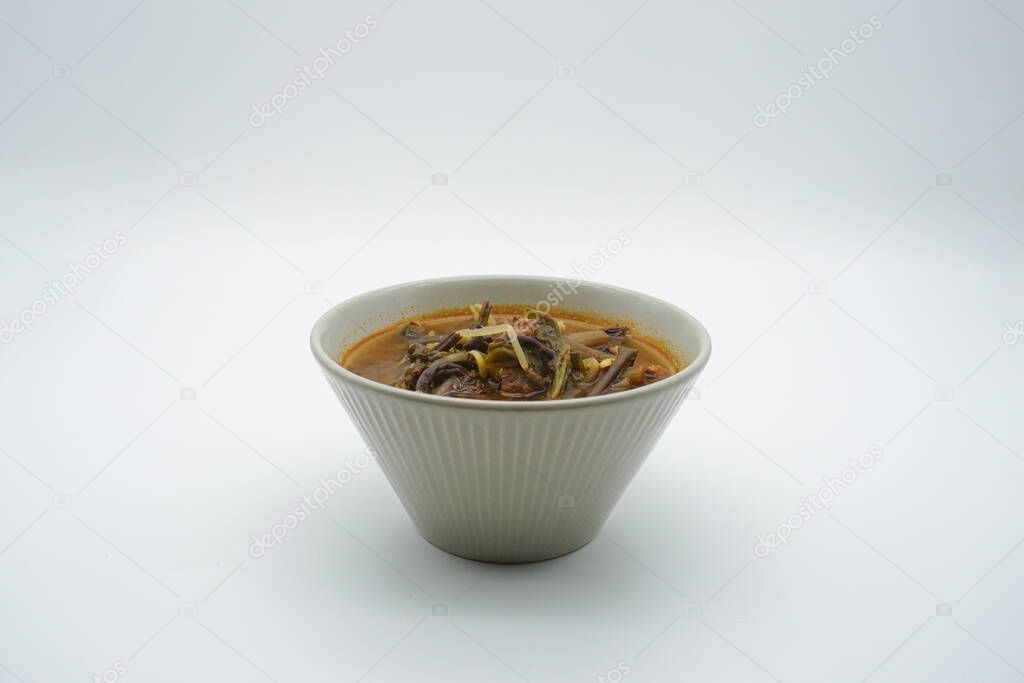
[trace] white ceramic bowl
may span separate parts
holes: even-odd
[[[491,562],[526,562],[553,558],[578,549],[593,539],[673,416],[710,357],[710,339],[704,327],[685,311],[655,298],[621,288],[584,282],[571,289],[563,279],[517,276],[472,276],[412,282],[365,293],[335,306],[319,319],[311,334],[312,351],[329,382],[376,458],[421,535],[436,547],[462,557]],[[669,378],[637,389],[599,397],[535,402],[486,401],[429,395],[392,387],[363,378],[341,367],[338,362],[345,350],[369,333],[406,318],[464,306],[487,298],[496,304],[528,304],[561,300],[560,308],[628,322],[636,331],[662,340],[689,365]]]

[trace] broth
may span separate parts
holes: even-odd
[[[413,320],[405,320],[367,336],[347,351],[339,364],[369,380],[424,393],[488,400],[558,400],[625,391],[663,379],[683,368],[683,364],[654,340],[634,333],[626,327],[566,313],[552,315],[524,306],[493,306],[484,301],[463,312],[443,311]]]

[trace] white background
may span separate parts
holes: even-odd
[[[127,241],[65,296],[37,308],[34,325],[0,350],[0,681],[167,681],[618,680],[618,666],[634,681],[1020,681],[1024,676],[1023,337],[1006,332],[1024,318],[1024,87],[1024,6],[1015,0],[781,2],[412,2],[127,1],[46,3],[4,0],[0,7],[0,320],[10,323],[118,229]],[[260,559],[249,556],[250,533],[263,534],[364,446],[308,356],[307,331],[328,305],[370,288],[418,278],[471,273],[569,274],[622,230],[631,244],[592,277],[670,299],[704,321],[716,346],[697,399],[686,403],[596,541],[570,557],[528,566],[487,566],[448,556],[420,540],[375,464]],[[855,457],[875,444],[884,457],[763,560],[753,546]],[[261,127],[250,126],[250,113],[370,14],[378,28]],[[875,14],[884,26],[764,128],[753,115]]]

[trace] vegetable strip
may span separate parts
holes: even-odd
[[[620,351],[611,365],[598,380],[587,396],[595,396],[604,393],[615,380],[624,367],[632,363],[637,353],[635,349],[624,347],[620,347]]]

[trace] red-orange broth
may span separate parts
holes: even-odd
[[[638,334],[625,325],[560,311],[550,314],[523,306],[492,306],[486,301],[461,312],[442,311],[412,320],[404,320],[367,336],[348,350],[340,360],[341,366],[376,382],[424,393],[488,400],[559,400],[625,391],[662,380],[686,366],[656,340]],[[511,336],[505,325],[511,325],[515,340]]]

